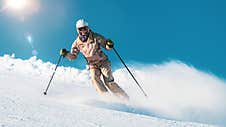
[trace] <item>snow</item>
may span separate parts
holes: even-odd
[[[136,65],[130,66],[131,70],[147,93],[149,97],[145,98],[125,69],[117,69],[114,73],[115,79],[125,91],[129,94],[131,98],[130,102],[124,102],[110,95],[102,96],[98,95],[89,80],[89,74],[88,70],[81,70],[74,68],[60,66],[57,70],[46,97],[43,93],[54,70],[55,65],[49,62],[44,62],[34,56],[27,60],[15,58],[15,54],[12,55],[5,55],[0,57],[0,127],[78,127],[154,127],[205,127],[222,126],[226,125],[224,121],[226,117],[226,104],[225,100],[226,90],[226,84],[224,80],[220,79],[213,75],[196,69],[181,62],[177,61],[173,61],[157,65]]]

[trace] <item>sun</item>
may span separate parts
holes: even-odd
[[[7,0],[7,3],[6,3],[8,7],[9,8],[19,10],[23,9],[27,6],[28,2],[28,0]]]
[[[8,13],[13,14],[13,15],[18,17],[21,21],[25,21],[28,17],[36,13],[38,13],[41,5],[40,2],[42,0],[1,0],[4,2],[0,2],[0,4],[3,3],[2,6],[1,8],[0,6],[0,14],[4,13]]]

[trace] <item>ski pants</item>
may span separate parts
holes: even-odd
[[[102,94],[108,92],[108,90],[110,91],[117,96],[120,97],[128,99],[129,98],[127,94],[124,91],[115,81],[114,83],[114,78],[112,74],[110,63],[108,60],[104,60],[104,61],[98,64],[93,65],[89,66],[90,68],[91,81],[94,86],[96,89],[98,93]],[[103,77],[104,83],[101,79],[101,75]]]

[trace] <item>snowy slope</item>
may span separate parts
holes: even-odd
[[[119,69],[114,72],[115,79],[131,97],[131,101],[127,103],[121,102],[115,98],[109,95],[105,97],[100,97],[92,86],[89,81],[89,72],[86,70],[81,70],[74,68],[59,67],[46,97],[43,93],[49,80],[55,66],[49,62],[45,63],[35,57],[33,57],[28,60],[15,59],[14,56],[6,55],[0,58],[0,123],[0,127],[90,127],[173,127],[202,127],[221,126],[225,125],[224,120],[226,118],[225,111],[226,103],[222,100],[225,100],[225,82],[211,75],[199,71],[180,62],[171,62],[160,65],[142,65],[143,69],[139,65],[135,66],[140,69],[131,68],[147,92],[151,96],[145,99],[124,69]],[[194,81],[188,80],[189,78]]]

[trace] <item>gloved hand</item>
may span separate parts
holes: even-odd
[[[108,39],[107,38],[106,44],[109,48],[113,48],[114,46],[114,44],[112,40]]]
[[[68,54],[66,53],[69,53],[69,51],[67,51],[67,50],[63,48],[64,49],[60,49],[60,55],[64,57]]]

